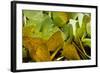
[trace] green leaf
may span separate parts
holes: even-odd
[[[32,37],[37,37],[42,38],[46,40],[48,40],[51,35],[55,33],[55,32],[59,30],[59,28],[55,26],[54,25],[54,24],[51,18],[50,14],[47,10],[47,13],[49,13],[49,15],[45,14],[44,15],[42,11],[25,10],[23,12],[25,17],[26,17],[29,19],[25,21],[27,21],[25,26],[22,28],[26,28],[30,30],[26,31],[28,30],[23,30],[23,32],[26,32],[24,33]],[[33,29],[30,29],[31,28]]]
[[[73,38],[73,28],[71,24],[66,24],[65,26],[64,24],[63,31],[65,37],[64,40],[67,40],[65,41],[70,40]]]
[[[70,18],[69,23],[71,26],[72,24],[73,32],[74,37],[76,34],[77,25],[78,26],[80,25],[76,23],[78,22],[77,21],[73,19],[71,19]]]
[[[90,23],[91,22],[87,23],[86,30],[89,37],[91,37],[91,24]]]
[[[78,16],[78,18],[79,26],[82,27],[83,20],[84,14],[83,13],[79,13]]]
[[[63,25],[65,25],[68,20],[68,14],[64,12],[52,12],[53,16],[53,18],[54,24],[55,24],[59,27],[63,27]]]
[[[46,46],[44,45],[39,45],[37,48],[35,56],[34,54],[33,57],[36,61],[40,62],[45,61],[50,61],[50,54]]]
[[[35,32],[35,27],[32,25],[28,26],[24,26],[22,29],[22,36],[25,37],[33,37],[33,33]]]
[[[26,23],[25,26],[34,25],[37,31],[39,31],[41,27],[41,23],[43,20],[44,15],[43,15],[42,11],[38,11],[30,10],[23,10],[23,14],[26,19]]]
[[[62,54],[67,58],[65,59],[72,60],[80,60],[80,56],[79,56],[77,51],[75,47],[73,47],[75,46],[70,43],[65,42],[63,49],[63,50]]]
[[[55,26],[54,26],[53,22],[49,16],[45,15],[44,20],[42,22],[42,26],[40,31],[42,34],[42,38],[46,40],[47,40],[51,37],[49,36],[53,36],[51,35],[53,34],[59,30],[59,28]]]
[[[38,62],[43,61],[50,61],[50,54],[48,50],[48,47],[46,45],[46,41],[40,38],[33,38],[25,37],[27,38],[23,38],[23,47],[24,45],[25,49],[26,47],[29,52],[30,58],[31,56],[32,61],[40,61]]]
[[[86,38],[82,40],[83,45],[85,46],[89,46],[91,49],[91,39]]]
[[[79,36],[80,39],[87,31],[90,32],[90,29],[87,30],[88,26],[87,28],[89,21],[90,23],[90,16],[89,16],[85,14],[84,13],[83,17],[81,16],[79,17],[79,21],[80,27],[77,32],[80,34],[76,34]],[[82,17],[82,18],[81,19],[81,17]],[[81,20],[81,21],[80,22],[80,20]]]
[[[59,47],[63,46],[63,41],[64,43],[62,36],[62,35],[60,31],[55,32],[50,38],[49,38],[47,42],[48,50],[50,51],[54,51]]]
[[[75,12],[67,12],[69,19],[73,19],[76,20],[78,16],[79,13]]]

